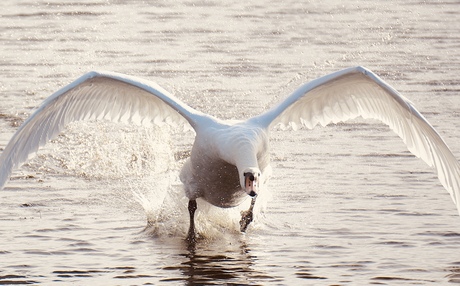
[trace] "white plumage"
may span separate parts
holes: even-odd
[[[378,119],[387,124],[402,138],[411,152],[436,169],[440,181],[450,194],[460,213],[460,165],[441,137],[408,100],[372,72],[362,67],[354,67],[330,74],[303,85],[275,107],[253,118],[235,123],[220,120],[191,108],[154,83],[134,77],[108,72],[90,72],[50,96],[21,126],[7,145],[0,157],[0,188],[3,188],[12,171],[23,163],[43,145],[58,134],[69,122],[88,119],[105,119],[117,122],[122,121],[148,125],[166,123],[176,125],[189,124],[197,133],[190,157],[183,167],[180,176],[190,202],[191,227],[188,238],[193,238],[193,214],[196,207],[195,199],[200,197],[219,207],[231,207],[239,204],[249,194],[255,199],[259,185],[264,183],[269,174],[268,138],[270,128],[278,124],[297,126],[302,125],[308,128],[335,123],[358,117]],[[243,232],[252,219],[252,208],[242,219],[241,228]]]

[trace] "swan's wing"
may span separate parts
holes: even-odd
[[[20,127],[6,146],[0,157],[0,189],[2,189],[13,169],[22,164],[42,146],[57,135],[70,122],[88,119],[106,119],[117,122],[121,121],[138,123],[144,125],[159,124],[163,122],[180,125],[189,123],[194,127],[202,114],[186,105],[154,83],[137,78],[115,73],[103,72],[91,72],[84,75],[72,83],[58,91],[45,100],[42,104]]]
[[[324,126],[332,122],[335,123],[358,117],[378,119],[387,124],[401,137],[411,152],[422,159],[429,165],[435,167],[440,181],[450,194],[460,212],[460,165],[441,137],[420,113],[416,109],[411,102],[400,94],[376,75],[363,67],[356,67],[343,70],[312,81],[302,86],[281,103],[265,113],[252,119],[267,127],[279,124],[290,125],[301,124],[309,128],[314,128],[318,123]]]

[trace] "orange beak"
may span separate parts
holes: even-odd
[[[249,196],[253,197],[257,196],[258,188],[258,177],[254,176],[255,175],[249,172],[248,173],[244,173],[245,179],[245,190]]]

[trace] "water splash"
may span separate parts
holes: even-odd
[[[188,230],[189,222],[189,216],[187,208],[188,202],[178,177],[179,171],[187,156],[177,156],[173,136],[167,126],[149,128],[106,122],[77,122],[69,125],[64,132],[51,142],[33,159],[27,165],[28,169],[41,171],[45,176],[54,175],[80,177],[90,181],[106,181],[116,195],[122,203],[132,203],[140,205],[145,213],[147,222],[145,232],[153,236],[184,237]],[[210,239],[218,239],[224,233],[239,233],[239,221],[241,217],[241,211],[249,209],[250,197],[238,207],[225,209],[215,207],[202,200],[198,200],[198,209],[195,216],[197,234],[203,238]],[[255,220],[250,227],[252,229],[260,227],[263,216],[262,212],[270,195],[267,191],[262,191],[258,198],[254,211]]]
[[[35,159],[28,163],[29,167],[50,173],[84,177],[90,179],[121,179],[134,177],[139,178],[148,176],[152,173],[164,173],[175,167],[171,145],[172,145],[167,126],[161,128],[156,126],[148,128],[124,124],[116,124],[100,121],[98,122],[77,122],[69,124],[64,132],[46,146]]]
[[[132,190],[136,199],[143,208],[147,216],[147,225],[145,232],[150,235],[157,237],[185,237],[189,227],[188,200],[186,197],[181,184],[172,184],[167,188],[159,188],[164,191],[161,194],[153,190],[146,193],[142,193],[137,190]],[[250,204],[250,196],[239,206],[231,208],[221,208],[213,206],[205,201],[200,199],[197,200],[198,208],[195,214],[195,223],[197,235],[200,239],[211,240],[221,239],[229,234],[236,234],[240,233],[239,226],[239,222],[241,218],[241,211],[248,209]],[[254,220],[249,229],[251,231],[262,229],[265,224],[264,215],[264,211],[266,207],[266,203],[272,195],[268,192],[259,195],[258,200],[254,209]]]

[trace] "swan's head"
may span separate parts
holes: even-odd
[[[249,196],[253,197],[257,196],[259,189],[260,175],[261,175],[259,170],[252,169],[248,169],[243,172],[244,180],[244,188],[246,192]]]

